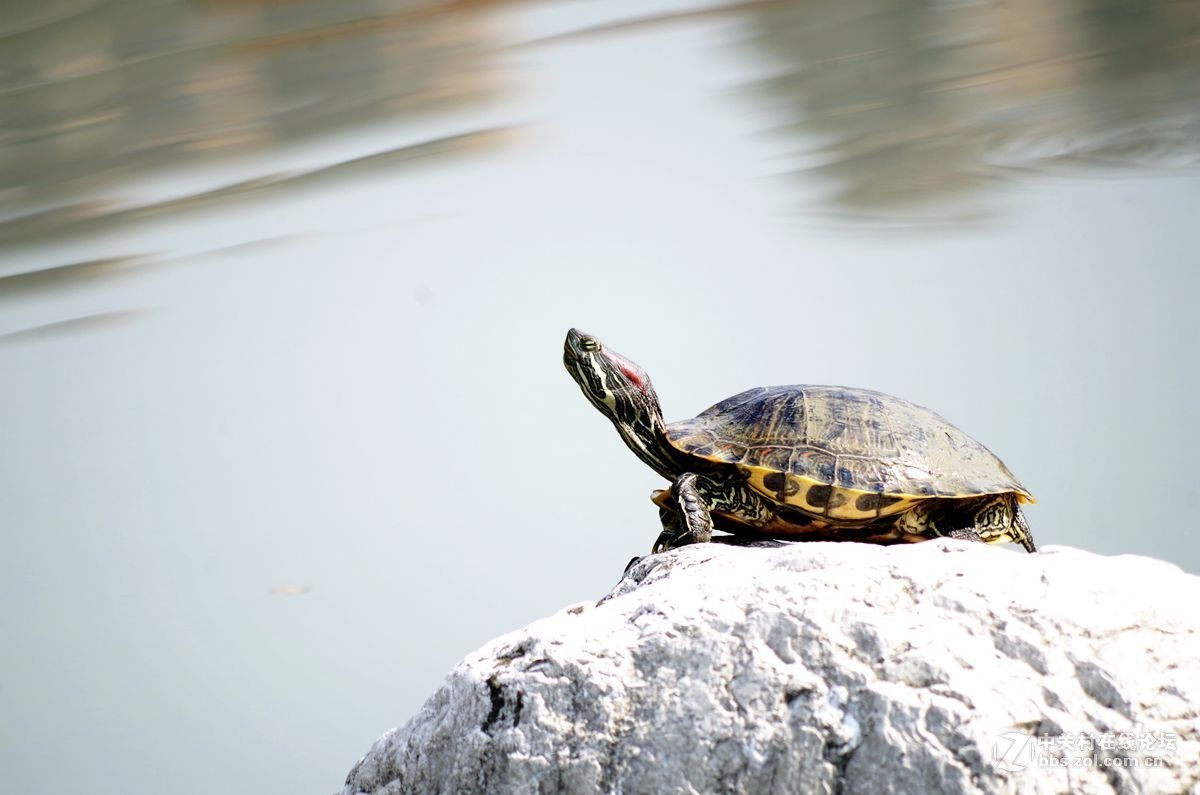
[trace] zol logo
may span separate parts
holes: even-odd
[[[1024,770],[1030,765],[1032,754],[1031,736],[1018,731],[1011,731],[1002,734],[993,747],[993,757],[1000,769],[1011,772],[1019,772]]]

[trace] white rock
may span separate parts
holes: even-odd
[[[697,545],[643,559],[599,604],[581,603],[492,642],[462,661],[414,718],[379,739],[348,776],[344,793],[560,792],[1121,793],[1200,792],[1200,579],[1161,561],[1135,556],[1104,557],[1069,548],[1049,547],[1033,555],[949,540],[890,547],[843,543]]]

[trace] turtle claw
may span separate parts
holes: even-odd
[[[663,530],[656,540],[651,550],[651,554],[656,554],[667,551],[673,548],[686,545],[695,541],[688,539],[689,534],[686,529],[682,530],[675,527],[668,527]]]

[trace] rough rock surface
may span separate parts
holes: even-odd
[[[488,644],[461,662],[413,719],[379,739],[348,777],[343,793],[553,792],[1130,793],[1200,792],[1200,579],[1164,562],[1133,556],[1106,557],[1055,546],[1033,555],[949,540],[893,547],[840,543],[693,546],[644,559],[599,603],[578,604]]]

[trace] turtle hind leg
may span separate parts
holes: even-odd
[[[1037,548],[1032,534],[1029,527],[1028,523],[1018,505],[1014,504],[1012,507],[1013,513],[1013,524],[1010,532],[1010,536],[1024,547],[1027,552],[1031,553],[1035,552]]]
[[[668,491],[655,493],[653,501],[660,506],[660,516],[663,528],[651,551],[656,553],[687,544],[711,541],[713,523],[709,510],[696,485],[697,476],[693,473],[685,473],[679,477]]]
[[[1014,541],[1020,543],[1029,553],[1037,550],[1028,526],[1020,511],[1014,495],[1005,493],[970,499],[953,501],[939,510],[930,511],[927,522],[927,529],[932,535],[989,543],[1004,541]]]

